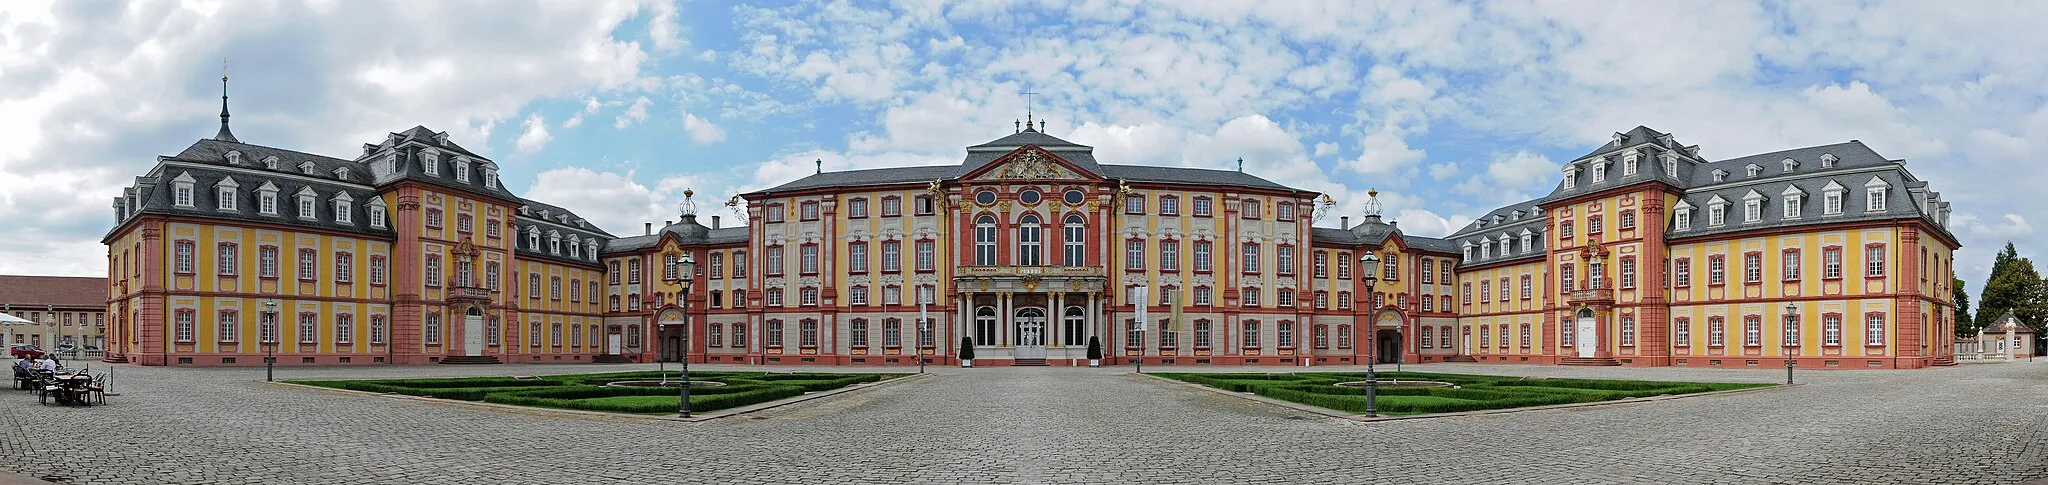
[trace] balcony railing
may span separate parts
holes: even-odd
[[[1572,303],[1591,303],[1612,302],[1614,298],[1610,282],[1604,279],[1581,282],[1579,289],[1574,290],[1569,294],[1568,301]]]
[[[1013,276],[1033,275],[1050,276],[1102,276],[1103,268],[1090,266],[1078,267],[1054,266],[960,266],[955,273],[959,276]]]
[[[473,299],[488,300],[491,296],[491,292],[488,288],[476,287],[455,286],[449,288],[448,298],[453,299]]]

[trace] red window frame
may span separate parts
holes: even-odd
[[[1803,262],[1800,258],[1802,253],[1800,248],[1790,248],[1781,251],[1781,282],[1795,283],[1801,281],[1804,267]],[[1798,267],[1787,266],[1788,264],[1797,264]]]
[[[1214,199],[1204,196],[1196,196],[1190,206],[1190,212],[1193,217],[1213,217],[1214,209]]]

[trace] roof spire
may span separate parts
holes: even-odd
[[[227,62],[225,58],[223,60],[223,74],[221,78],[222,86],[222,109],[220,113],[221,125],[219,130],[214,139],[220,141],[239,142],[232,133],[229,127],[229,123],[230,115],[228,107],[228,92],[227,92],[229,77],[227,75]]]
[[[1364,210],[1364,215],[1367,220],[1372,221],[1379,221],[1382,211],[1382,205],[1377,199],[1378,190],[1371,188],[1368,192],[1368,200],[1365,205]]]
[[[822,159],[815,159],[815,173],[822,174]]]
[[[1037,131],[1034,127],[1032,117],[1032,109],[1031,97],[1040,93],[1038,93],[1027,91],[1021,93],[1027,99],[1027,116],[1023,124],[1024,128],[1024,131]]]
[[[1244,171],[1244,161],[1242,157],[1238,157],[1237,162],[1237,171],[1241,173]]]
[[[693,200],[694,190],[686,188],[684,194],[686,199],[679,205],[681,219],[688,221],[694,221],[697,210],[696,206]]]

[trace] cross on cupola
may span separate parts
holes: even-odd
[[[1032,96],[1040,94],[1035,92],[1026,91],[1021,93],[1026,99],[1027,103],[1027,115],[1020,127],[1016,132],[1020,133],[1025,131],[1038,132],[1043,132],[1045,125],[1045,121],[1039,120],[1034,128],[1034,124],[1032,109]]]
[[[239,143],[229,128],[229,123],[230,115],[228,107],[228,92],[227,92],[229,77],[227,75],[227,62],[223,58],[223,74],[221,78],[222,86],[222,109],[219,116],[221,121],[220,128],[214,139],[220,141],[234,142]]]

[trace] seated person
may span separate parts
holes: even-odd
[[[55,372],[58,368],[58,362],[54,359],[43,359],[39,368],[44,371]]]

